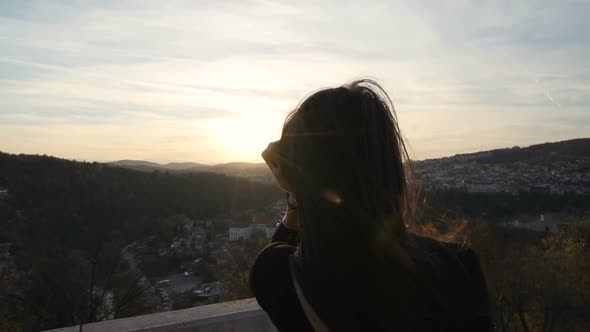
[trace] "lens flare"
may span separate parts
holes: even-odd
[[[326,191],[324,194],[324,198],[328,201],[334,204],[339,205],[342,203],[342,199],[340,195],[337,193],[333,191]]]

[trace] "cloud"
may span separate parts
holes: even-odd
[[[419,159],[506,145],[521,145],[582,135],[590,129],[590,122],[584,115],[590,105],[589,21],[583,15],[590,10],[588,2],[507,1],[483,3],[466,1],[440,2],[372,1],[368,2],[306,1],[283,3],[261,0],[247,0],[230,2],[158,1],[96,1],[80,2],[10,1],[0,5],[0,148],[14,152],[48,151],[59,156],[113,159],[135,156],[150,159],[216,161],[243,160],[260,161],[253,148],[275,138],[283,122],[279,120],[307,94],[322,87],[337,85],[362,76],[375,77],[390,91],[399,114],[400,124]],[[257,133],[248,146],[231,144],[252,131]],[[249,131],[239,124],[257,127]],[[60,138],[67,131],[68,139]]]

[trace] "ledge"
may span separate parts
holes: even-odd
[[[187,331],[200,332],[221,332],[230,331],[235,332],[239,331],[250,332],[276,332],[276,329],[266,314],[257,304],[254,298],[203,306],[180,310],[163,312],[152,314],[85,324],[82,331],[87,332],[144,331],[157,332]],[[46,331],[48,332],[79,332],[79,326],[74,326]]]

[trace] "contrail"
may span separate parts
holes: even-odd
[[[549,92],[548,90],[544,90],[545,94],[545,95],[549,101],[557,107],[561,108],[561,104],[556,101],[555,100]],[[535,79],[535,84],[539,85],[539,79]]]
[[[554,104],[556,106],[560,108],[561,108],[561,106],[558,102],[557,103],[548,91],[545,91],[545,94],[547,98],[548,98],[550,102]]]

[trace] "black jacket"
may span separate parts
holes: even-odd
[[[372,319],[370,315],[370,304],[365,305],[350,298],[351,303],[344,306],[340,302],[322,306],[321,311],[314,307],[331,331],[493,331],[493,326],[488,301],[486,284],[476,254],[470,249],[454,244],[445,243],[417,236],[417,242],[421,248],[449,268],[430,270],[434,273],[439,273],[444,270],[443,282],[447,298],[465,308],[469,308],[480,313],[477,317],[447,314],[440,306],[434,305],[435,301],[431,293],[425,292],[415,296],[426,299],[421,307],[425,314],[419,313],[416,318],[405,320],[396,318],[385,322]],[[268,315],[279,331],[313,331],[298,300],[292,278],[290,261],[297,248],[297,232],[289,230],[280,224],[273,236],[271,243],[259,253],[250,271],[250,281],[251,289],[259,304]],[[341,309],[351,307],[366,308],[367,313],[347,313]],[[305,295],[305,284],[301,283]],[[370,276],[366,280],[372,280]]]

